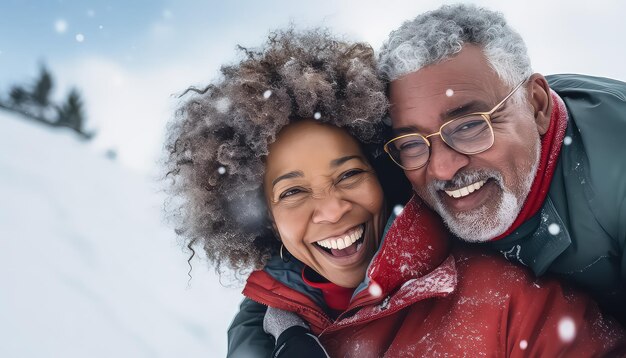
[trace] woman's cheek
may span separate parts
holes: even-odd
[[[289,251],[296,251],[303,241],[304,233],[306,229],[306,221],[297,212],[297,210],[278,210],[274,212],[274,218],[282,241]]]

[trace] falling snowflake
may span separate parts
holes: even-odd
[[[88,11],[87,9],[87,16],[92,18],[93,17],[95,16],[95,11],[93,9],[89,9]]]
[[[550,234],[555,236],[559,234],[560,232],[560,227],[558,224],[554,223],[553,223],[548,226],[548,230]]]
[[[224,97],[217,100],[216,99],[215,106],[216,110],[221,113],[227,113],[231,106],[231,101],[226,97]]]
[[[269,99],[272,94],[272,91],[270,90],[266,90],[263,94],[263,98],[265,99]]]
[[[82,43],[85,39],[84,35],[80,33],[76,35],[75,38],[77,42]]]
[[[398,216],[402,213],[403,209],[403,206],[401,205],[396,205],[395,207],[394,205],[393,211],[396,216]]]
[[[222,175],[226,173],[226,168],[222,166],[220,166],[217,171],[218,171],[219,174]]]
[[[569,136],[565,136],[563,142],[563,144],[567,146],[571,144],[572,142],[572,138]]]
[[[68,25],[66,21],[62,19],[58,19],[54,24],[54,28],[56,32],[60,34],[65,33],[68,27]]]
[[[451,89],[447,89],[445,93],[447,97],[452,97],[454,95],[454,91]]]
[[[525,340],[521,340],[519,344],[520,348],[520,349],[525,350],[528,346],[528,342]]]
[[[313,117],[315,118],[313,119],[319,120],[321,117],[321,113],[319,112],[315,112]]]
[[[574,322],[572,318],[568,317],[564,317],[559,321],[558,328],[558,332],[559,336],[562,341],[567,343],[572,342],[576,335],[576,327]]]
[[[101,30],[105,27],[103,25],[99,25],[99,29]]]
[[[371,283],[369,286],[368,290],[371,295],[375,297],[378,297],[382,295],[382,290],[380,286],[375,282],[371,282]]]

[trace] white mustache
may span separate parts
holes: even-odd
[[[452,179],[447,181],[439,180],[433,180],[428,186],[429,191],[434,195],[437,191],[448,190],[452,190],[464,187],[482,180],[494,179],[495,182],[501,187],[503,187],[503,180],[502,176],[498,171],[492,170],[477,170],[469,172],[461,172],[456,174]]]

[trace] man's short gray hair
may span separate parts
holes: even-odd
[[[439,9],[421,14],[414,19],[406,22],[398,29],[392,32],[382,48],[379,57],[379,70],[384,79],[391,81],[422,68],[453,56],[461,50],[464,44],[475,44],[482,48],[488,62],[505,84],[513,86],[533,74],[525,44],[520,35],[509,26],[501,13],[472,5],[458,4],[439,7]]]

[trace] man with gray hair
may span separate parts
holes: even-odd
[[[403,168],[417,195],[442,216],[450,230],[462,240],[493,246],[511,260],[530,267],[538,275],[553,272],[581,286],[596,297],[608,312],[625,322],[626,229],[626,153],[619,134],[626,134],[626,84],[617,81],[578,75],[543,76],[533,72],[522,38],[507,25],[501,14],[469,5],[454,5],[420,15],[391,34],[380,55],[380,70],[389,83],[390,111],[395,136],[384,147],[396,164]],[[378,352],[398,352],[394,347],[406,348],[408,355],[479,355],[516,356],[539,355],[563,342],[604,344],[612,336],[624,341],[621,329],[610,320],[594,321],[592,310],[584,307],[554,314],[560,305],[538,299],[549,287],[543,279],[523,282],[510,273],[517,268],[502,261],[479,265],[463,256],[462,251],[469,250],[473,259],[493,256],[463,245],[455,245],[457,266],[478,269],[466,275],[458,274],[458,282],[471,291],[484,294],[485,299],[468,298],[462,290],[453,291],[452,298],[430,296],[418,303],[404,300],[396,307],[391,294],[372,310],[376,315],[352,320],[365,312],[365,305],[343,313],[335,323],[337,330],[320,338],[330,351],[343,345],[356,350],[360,356],[382,356]],[[289,352],[310,352],[305,344],[316,346],[319,341],[293,339],[308,334],[294,312],[271,308],[246,300],[230,328],[229,352],[259,352],[260,341],[266,349],[276,343],[275,357],[285,356]],[[401,226],[384,240],[403,238],[410,243],[402,252],[406,258],[418,252],[413,224]],[[424,222],[424,217],[409,208],[421,205],[414,198],[399,217],[404,222]],[[514,287],[504,294],[480,285],[500,279],[496,286]],[[500,321],[473,330],[472,326],[485,317],[497,317]],[[547,321],[558,316],[559,341],[546,338],[556,327]],[[588,339],[579,334],[586,325],[601,338]],[[564,285],[565,301],[570,303],[579,295]],[[579,356],[602,355],[601,347],[586,352],[575,350]],[[580,326],[568,320],[573,313],[580,314]],[[277,339],[266,342],[261,327]],[[540,337],[543,342],[528,342],[526,337]],[[502,349],[484,344],[497,341],[502,344]],[[528,295],[528,302],[514,298],[518,294]],[[395,267],[407,268],[392,260],[384,261]],[[521,317],[533,317],[524,323],[514,322]],[[451,302],[445,309],[436,306],[442,302]],[[332,336],[343,330],[343,340]],[[469,328],[471,335],[458,333]],[[501,313],[501,306],[512,310]],[[481,313],[471,310],[481,306]]]
[[[389,82],[390,112],[394,136],[385,146],[385,150],[396,164],[402,167],[415,192],[440,215],[451,231],[463,241],[485,244],[499,250],[510,260],[528,266],[538,276],[550,272],[578,285],[596,298],[605,311],[626,323],[626,147],[623,141],[626,134],[626,84],[610,79],[578,75],[543,76],[533,72],[524,42],[499,13],[471,5],[452,5],[422,14],[393,31],[380,52],[380,71]]]

